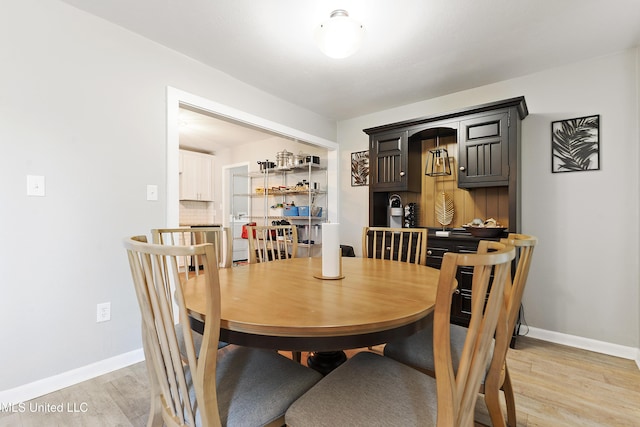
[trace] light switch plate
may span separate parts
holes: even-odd
[[[103,303],[97,304],[96,313],[96,323],[110,321],[111,314],[110,313],[110,302],[107,302]]]
[[[150,201],[157,201],[158,199],[158,186],[156,185],[147,185],[147,200]]]
[[[27,175],[27,196],[45,196],[45,176]]]

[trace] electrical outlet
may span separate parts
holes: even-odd
[[[105,302],[107,303],[103,303],[97,304],[96,321],[97,323],[102,322],[109,321],[110,319],[110,302]]]

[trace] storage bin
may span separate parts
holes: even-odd
[[[284,216],[299,216],[299,210],[297,206],[286,206],[284,209]]]
[[[307,206],[299,206],[298,209],[298,215],[301,216],[306,216],[321,217],[322,215],[322,207],[314,206],[311,207],[311,209]]]
[[[279,217],[284,216],[284,208],[270,208],[269,211],[269,216]]]

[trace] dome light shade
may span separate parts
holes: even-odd
[[[328,56],[335,59],[345,58],[355,53],[358,49],[364,36],[364,29],[361,24],[351,19],[345,10],[339,9],[333,11],[327,21],[320,25],[316,33],[316,41],[320,50]]]

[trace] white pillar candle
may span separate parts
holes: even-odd
[[[327,277],[336,277],[340,276],[340,262],[339,223],[322,223],[322,276]]]

